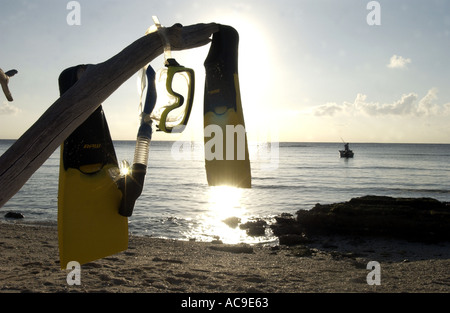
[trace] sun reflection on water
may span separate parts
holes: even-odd
[[[238,224],[245,223],[249,218],[249,213],[243,204],[246,190],[228,186],[208,187],[207,200],[207,210],[198,217],[196,225],[189,234],[190,238],[203,241],[219,240],[226,244],[249,243],[255,241],[254,238],[249,238],[245,230],[240,228]]]
[[[248,234],[246,227],[240,228],[248,222],[254,221],[259,217],[252,214],[246,206],[246,198],[251,190],[227,186],[218,186],[216,187],[208,187],[205,196],[205,206],[197,216],[189,219],[189,225],[186,232],[183,233],[187,238],[199,241],[205,241],[210,242],[214,240],[219,240],[225,244],[233,244],[244,243],[251,244],[270,243],[276,239],[271,234],[270,230],[267,230],[265,235],[252,236]]]
[[[216,187],[210,187],[208,201],[209,210],[203,217],[203,223],[204,227],[209,228],[207,231],[222,242],[232,244],[244,241],[245,231],[241,230],[236,224],[231,226],[224,222],[227,218],[233,217],[240,221],[246,216],[246,209],[242,206],[241,201],[243,193],[243,189],[227,186],[218,186]]]
[[[238,216],[245,212],[245,209],[241,205],[242,189],[228,186],[218,186],[216,187],[211,187],[209,193],[209,203],[210,209],[214,215],[220,218],[226,218],[230,216]]]

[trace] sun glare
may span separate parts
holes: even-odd
[[[220,186],[218,187],[211,187],[209,191],[209,197],[208,201],[209,209],[208,213],[202,217],[204,227],[203,232],[213,236],[221,240],[222,242],[231,244],[240,242],[245,236],[245,232],[235,225],[235,227],[231,227],[224,221],[231,218],[241,221],[246,214],[246,209],[241,204],[241,199],[243,190],[238,188],[226,186]]]
[[[215,187],[211,187],[209,200],[210,206],[211,211],[215,212],[216,215],[224,217],[232,216],[234,214],[238,214],[242,213],[240,203],[242,193],[242,189],[228,186],[219,186]]]
[[[252,129],[252,132],[248,132],[249,139],[255,140],[257,130],[265,127],[267,112],[271,112],[273,103],[267,99],[272,97],[274,80],[280,80],[280,77],[274,77],[275,66],[273,55],[279,55],[275,53],[277,48],[272,46],[270,38],[270,27],[263,24],[251,14],[251,8],[242,3],[242,7],[231,9],[218,10],[214,12],[209,12],[204,20],[210,20],[225,25],[232,26],[239,34],[238,67],[240,91],[245,123],[247,129]]]
[[[261,129],[265,129],[267,121],[270,117],[267,113],[271,111],[272,104],[270,100],[272,96],[271,93],[276,92],[273,87],[274,74],[276,69],[271,56],[273,47],[271,47],[266,33],[264,32],[265,26],[261,27],[254,20],[241,18],[230,19],[229,25],[233,26],[239,33],[240,38],[239,45],[239,78],[241,99],[245,122],[249,140],[253,141],[259,139]]]
[[[119,167],[120,173],[121,176],[125,176],[129,174],[131,174],[131,169],[129,163],[125,160],[123,160],[123,161],[119,163]]]

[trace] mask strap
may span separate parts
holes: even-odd
[[[170,42],[166,33],[166,28],[162,26],[157,17],[158,16],[152,16],[152,18],[155,24],[156,29],[163,43],[164,53],[165,65],[169,64],[168,63],[168,59],[171,59],[171,49]],[[151,31],[152,28],[148,29]]]

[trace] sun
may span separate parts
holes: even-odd
[[[120,174],[121,176],[125,176],[131,174],[131,168],[128,162],[129,161],[124,160],[123,161],[119,163],[119,168]]]
[[[267,128],[266,121],[271,119],[268,113],[273,105],[268,99],[272,97],[269,93],[273,92],[273,86],[272,82],[275,78],[273,74],[274,68],[272,54],[272,48],[263,28],[255,21],[250,18],[242,16],[223,16],[223,22],[235,28],[239,34],[238,66],[239,84],[240,93],[244,118],[249,140],[253,141],[262,136],[258,134],[259,130]]]
[[[249,139],[255,140],[257,130],[267,128],[267,120],[270,119],[270,112],[273,107],[273,102],[267,99],[272,97],[274,83],[282,79],[282,77],[274,77],[274,71],[276,66],[274,60],[278,60],[280,51],[270,43],[270,34],[272,31],[268,25],[262,24],[260,20],[251,15],[250,8],[243,4],[242,7],[216,10],[208,13],[203,20],[210,20],[217,23],[233,27],[239,33],[238,64],[239,86],[246,129],[250,129],[253,131],[248,133]],[[206,51],[210,47],[205,47]]]

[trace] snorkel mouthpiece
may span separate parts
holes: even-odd
[[[141,195],[144,183],[147,167],[147,165],[136,163],[134,163],[131,169],[131,174],[128,174],[121,177],[117,183],[118,187],[122,192],[122,197],[121,204],[119,210],[119,214],[126,217],[130,217],[132,215],[136,200]]]

